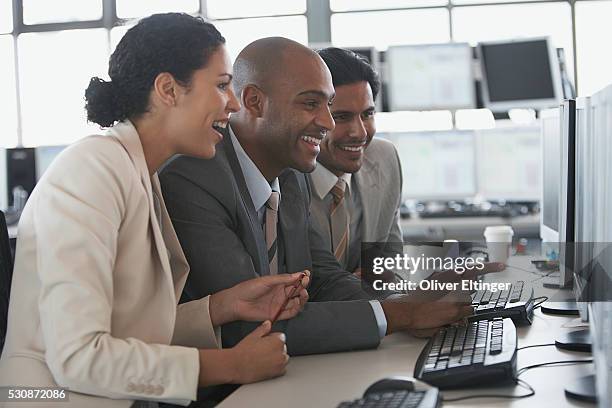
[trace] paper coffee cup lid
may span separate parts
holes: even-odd
[[[502,226],[490,226],[486,227],[484,233],[485,235],[490,234],[514,234],[514,232],[511,226],[504,225]]]
[[[507,240],[511,241],[514,234],[513,230],[511,226],[487,226],[484,232],[484,236],[487,241],[491,241],[493,242],[497,240],[501,240],[505,242]]]

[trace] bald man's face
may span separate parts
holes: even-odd
[[[311,172],[315,168],[317,156],[320,150],[319,146],[328,131],[335,127],[330,111],[330,106],[334,93],[331,76],[328,69],[319,56],[303,52],[287,52],[283,61],[271,61],[271,63],[283,63],[280,76],[269,81],[270,89],[266,90],[267,102],[263,116],[262,126],[267,150],[271,153],[272,160],[278,160],[280,165],[284,168],[290,167],[303,172]]]

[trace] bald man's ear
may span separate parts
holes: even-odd
[[[241,103],[243,108],[250,112],[253,116],[258,117],[263,116],[264,104],[266,96],[261,89],[254,85],[248,85],[243,88],[241,95]]]

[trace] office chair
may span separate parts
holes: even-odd
[[[12,278],[13,266],[13,261],[10,246],[6,221],[4,214],[1,210],[0,213],[0,354],[2,351],[6,335],[8,312],[10,291]]]

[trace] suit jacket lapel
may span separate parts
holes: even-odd
[[[284,254],[284,258],[286,265],[286,272],[289,273],[300,271],[304,269],[307,262],[304,258],[304,253],[309,253],[307,246],[306,237],[308,232],[304,225],[305,216],[304,211],[304,206],[302,198],[302,193],[299,188],[295,173],[289,170],[279,177],[281,196],[279,207],[279,220],[283,244]]]
[[[225,150],[226,157],[236,182],[242,204],[247,216],[250,229],[245,237],[245,246],[250,254],[257,272],[261,275],[269,275],[269,265],[265,238],[263,230],[260,224],[239,162],[230,137],[228,130],[225,130],[221,146]],[[252,249],[251,243],[255,243],[255,248]]]
[[[311,197],[310,214],[311,220],[316,225],[322,226],[323,227],[318,229],[326,243],[329,243],[329,250],[333,252],[332,246],[331,241],[332,243],[331,231],[329,227],[328,228],[330,221],[329,206],[325,204],[325,196],[322,200],[314,189],[314,185],[311,174],[307,174],[306,176],[313,192]]]
[[[381,203],[381,195],[379,194],[378,187],[380,184],[380,177],[379,164],[369,159],[366,152],[363,164],[360,170],[354,174],[361,200],[363,212],[362,229],[362,241],[368,241],[373,235],[376,230]]]

